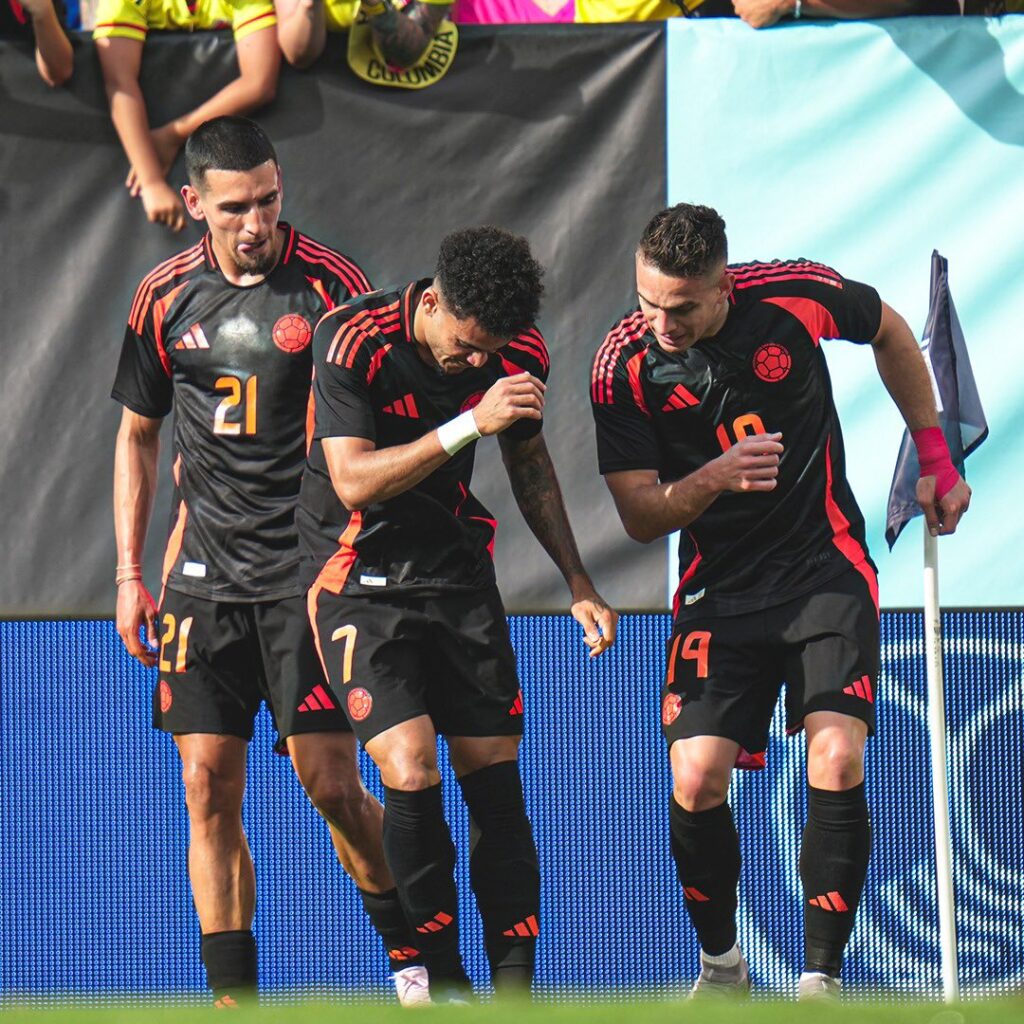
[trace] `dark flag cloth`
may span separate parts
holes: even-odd
[[[988,428],[973,375],[964,338],[948,285],[948,261],[934,250],[931,261],[931,295],[928,315],[920,346],[932,377],[939,413],[939,423],[948,445],[952,462],[960,474],[964,476],[964,459],[988,436]],[[885,535],[890,551],[908,521],[923,512],[915,496],[920,467],[915,447],[909,431],[904,430],[889,497]]]

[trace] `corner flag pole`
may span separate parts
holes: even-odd
[[[928,718],[931,760],[942,984],[944,1002],[951,1003],[959,1000],[956,932],[946,748],[946,723],[943,666],[943,655],[938,576],[938,538],[929,534],[927,522],[923,520],[924,534],[924,628],[927,670]]]

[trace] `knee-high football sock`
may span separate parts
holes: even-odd
[[[208,987],[212,990],[217,1006],[231,1006],[242,1000],[251,999],[256,996],[258,977],[256,944],[252,930],[234,930],[201,935],[201,958],[206,970]]]
[[[390,969],[394,972],[423,962],[417,939],[402,910],[397,887],[383,893],[373,893],[360,889],[359,893],[366,913],[373,926],[383,941],[389,960]]]
[[[835,792],[808,787],[808,818],[803,834],[799,866],[804,892],[805,972],[818,972],[839,977],[843,954],[853,928],[855,913],[864,886],[870,852],[870,817],[866,800],[865,787],[862,783],[847,791]]]
[[[383,839],[385,857],[395,879],[400,903],[415,936],[433,986],[435,982],[461,984],[468,984],[459,952],[458,905],[454,879],[455,851],[443,813],[441,784],[417,791],[407,791],[385,788]]]
[[[496,990],[528,989],[533,977],[537,936],[539,932],[540,877],[537,852],[524,802],[518,762],[508,761],[492,765],[463,776],[459,781],[471,818],[471,839],[470,877],[483,921],[487,953]]]
[[[732,949],[736,941],[736,924],[737,892],[740,870],[740,853],[738,837],[729,805],[724,803],[710,810],[691,812],[679,805],[673,797],[670,804],[671,847],[686,900],[686,905],[703,951],[715,957]]]

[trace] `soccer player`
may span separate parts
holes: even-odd
[[[681,204],[656,214],[645,230],[635,256],[639,305],[609,332],[593,363],[592,394],[600,467],[627,533],[643,543],[685,529],[660,713],[674,777],[670,814],[672,852],[702,952],[695,994],[748,990],[749,971],[735,940],[740,851],[727,795],[732,768],[763,768],[771,715],[784,679],[789,732],[806,731],[809,811],[800,856],[805,932],[805,961],[799,987],[800,998],[838,996],[841,962],[863,886],[869,857],[870,827],[864,785],[864,741],[875,725],[879,646],[876,570],[866,550],[863,519],[845,477],[843,442],[820,341],[839,338],[871,345],[881,378],[914,435],[923,470],[917,493],[932,533],[953,533],[971,493],[953,467],[938,424],[929,375],[910,329],[873,289],[808,260],[728,265],[725,224],[712,208]]]
[[[542,273],[525,240],[488,226],[460,231],[443,239],[434,276],[347,303],[321,320],[314,337],[316,423],[298,511],[309,612],[331,688],[380,772],[385,789],[384,847],[407,918],[415,928],[435,999],[462,998],[467,982],[459,952],[454,846],[444,818],[435,736],[442,732],[474,827],[469,874],[484,923],[486,949],[496,990],[529,989],[539,928],[539,870],[516,758],[523,729],[524,703],[491,557],[497,522],[470,491],[476,439],[496,433],[514,495],[525,519],[565,578],[592,657],[612,645],[617,617],[598,595],[580,560],[541,430],[549,355],[536,326]]]
[[[181,200],[166,178],[184,142],[195,128],[214,117],[247,113],[270,102],[276,93],[280,63],[273,0],[115,0],[98,0],[93,36],[111,111],[111,117],[130,166],[125,184],[133,198],[141,198],[148,221],[165,225],[177,233],[185,226],[186,216]],[[145,41],[150,30],[190,31],[232,27],[239,72],[237,77],[196,108],[151,129],[139,78]]]
[[[182,191],[190,215],[210,229],[200,242],[160,265],[141,282],[132,305],[112,396],[124,406],[115,452],[114,508],[118,555],[117,628],[130,654],[160,671],[154,694],[154,726],[172,734],[182,761],[190,828],[189,873],[202,933],[201,953],[217,1004],[229,1005],[257,985],[256,949],[253,935],[254,869],[241,819],[247,747],[261,700],[266,698],[275,716],[280,748],[288,753],[306,792],[328,823],[338,858],[356,883],[370,918],[387,945],[402,1002],[425,999],[425,975],[381,851],[382,807],[365,791],[358,773],[355,741],[344,715],[325,689],[299,582],[295,509],[306,452],[306,419],[311,400],[311,327],[321,314],[370,288],[362,270],[348,258],[281,222],[282,179],[273,146],[260,127],[242,117],[209,121],[194,132],[185,146],[189,183]],[[160,424],[173,406],[175,499],[158,609],[142,582],[140,561],[155,488]],[[139,641],[140,625],[154,645],[159,621],[161,635],[158,654]]]

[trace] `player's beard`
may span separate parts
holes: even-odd
[[[239,269],[247,274],[255,276],[266,276],[272,271],[278,262],[279,254],[274,246],[268,245],[265,251],[254,256],[235,251],[235,259]]]

